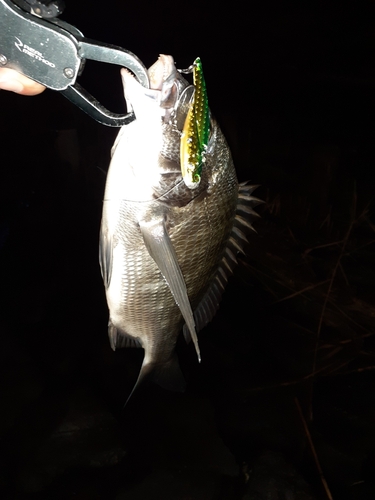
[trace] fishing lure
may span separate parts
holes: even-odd
[[[203,73],[201,59],[198,57],[188,69],[179,71],[183,73],[193,73],[193,78],[195,90],[187,115],[183,128],[180,143],[180,162],[183,179],[187,187],[193,189],[199,186],[201,175],[202,167],[205,161],[205,157],[210,131],[210,120],[206,85]]]

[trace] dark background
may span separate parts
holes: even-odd
[[[375,499],[374,298],[374,89],[374,2],[261,2],[217,4],[198,2],[80,2],[68,2],[62,18],[79,28],[88,37],[122,46],[137,54],[147,67],[162,53],[173,54],[178,67],[188,67],[197,56],[202,58],[211,108],[221,124],[232,150],[239,178],[262,185],[255,194],[264,200],[246,258],[242,258],[213,322],[200,335],[202,364],[198,367],[191,346],[178,345],[182,367],[189,382],[186,394],[167,393],[153,386],[121,410],[138,374],[143,352],[128,350],[111,352],[107,336],[107,310],[97,257],[101,205],[110,150],[117,131],[95,123],[56,92],[48,91],[35,98],[0,92],[0,252],[1,334],[0,365],[2,396],[0,424],[1,446],[0,486],[3,498],[70,499],[314,499]],[[118,68],[89,62],[79,82],[112,111],[124,111]],[[321,479],[320,466],[328,485]]]

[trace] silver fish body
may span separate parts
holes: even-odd
[[[212,118],[210,136],[199,186],[192,190],[183,183],[180,165],[180,141],[182,126],[187,113],[189,99],[193,90],[177,71],[170,56],[160,56],[159,60],[149,69],[151,89],[145,89],[130,75],[124,71],[123,76],[126,100],[135,112],[136,120],[122,128],[112,150],[112,158],[108,174],[104,199],[100,241],[100,261],[110,315],[109,336],[112,348],[132,346],[143,347],[145,354],[138,382],[150,373],[158,384],[171,389],[182,389],[185,383],[179,369],[174,350],[177,338],[183,327],[185,339],[193,338],[200,359],[196,333],[210,321],[217,310],[227,279],[236,264],[236,255],[246,245],[246,232],[252,227],[248,217],[256,215],[252,207],[259,201],[250,194],[255,187],[244,185],[239,187],[230,151],[218,124]]]

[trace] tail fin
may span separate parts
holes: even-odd
[[[180,368],[176,353],[174,352],[170,359],[164,363],[147,363],[143,362],[137,381],[124,406],[126,406],[134,393],[139,390],[139,388],[149,382],[153,382],[165,389],[177,392],[184,392],[186,386],[186,382]]]

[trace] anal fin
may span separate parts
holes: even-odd
[[[134,348],[138,348],[142,347],[142,346],[138,339],[124,333],[118,330],[118,328],[114,326],[111,320],[109,320],[108,327],[108,334],[111,347],[114,351],[118,348],[130,348],[128,347]]]

